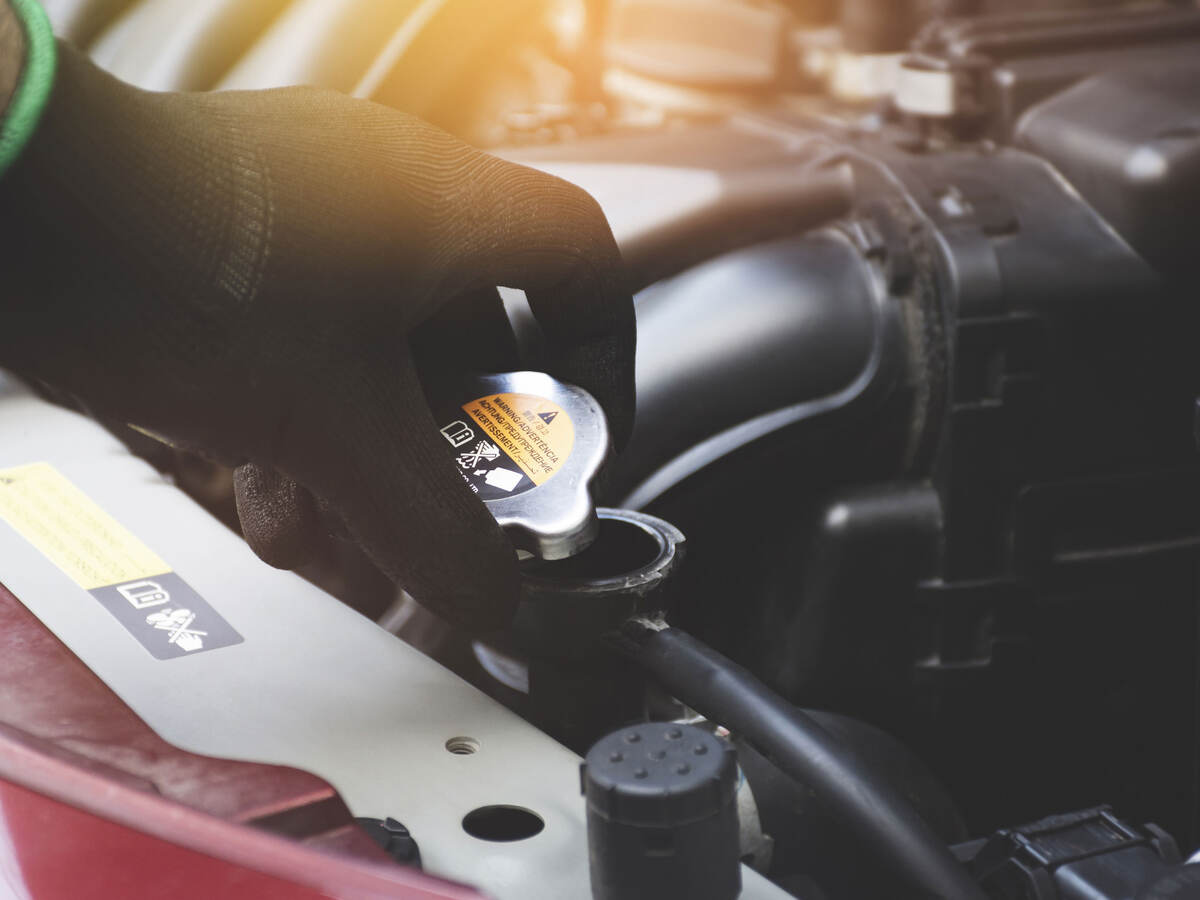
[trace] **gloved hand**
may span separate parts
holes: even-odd
[[[601,211],[586,193],[560,180],[481,153],[409,115],[334,93],[308,89],[202,94],[151,94],[114,80],[64,45],[54,96],[32,144],[0,183],[0,365],[80,397],[95,415],[135,425],[230,464],[252,464],[238,473],[240,511],[250,542],[274,563],[293,564],[317,524],[316,506],[332,511],[377,563],[422,602],[459,624],[484,629],[503,623],[517,602],[517,569],[511,545],[454,469],[421,385],[460,370],[492,371],[516,368],[514,341],[494,285],[524,288],[546,338],[545,370],[592,392],[607,410],[618,445],[630,432],[633,407],[634,309],[621,280],[618,253]]]

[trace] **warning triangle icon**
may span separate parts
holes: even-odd
[[[558,413],[557,411],[550,411],[548,412],[544,412],[538,413],[538,417],[546,424],[550,424],[554,420]]]

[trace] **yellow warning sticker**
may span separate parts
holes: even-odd
[[[523,472],[537,486],[556,474],[569,457],[574,445],[574,426],[565,410],[546,398],[517,393],[503,393],[489,395],[464,404],[462,408]]]
[[[0,517],[84,589],[90,590],[171,572],[171,567],[48,463],[39,462],[0,470]]]

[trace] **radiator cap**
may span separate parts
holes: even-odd
[[[473,377],[464,383],[457,405],[439,417],[440,432],[463,479],[482,500],[518,550],[546,560],[565,559],[582,551],[597,537],[598,525],[590,486],[610,448],[606,418],[598,402],[588,392],[539,372],[523,371]]]

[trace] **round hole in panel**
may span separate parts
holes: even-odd
[[[468,813],[462,820],[462,828],[470,835],[478,839],[494,842],[510,842],[528,839],[540,833],[546,827],[543,819],[533,811],[521,807],[508,805],[491,805],[478,808]]]

